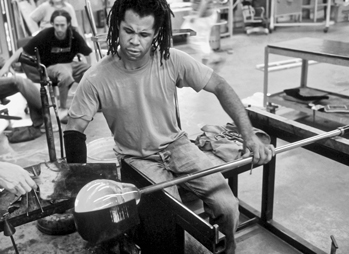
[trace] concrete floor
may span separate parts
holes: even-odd
[[[330,235],[335,235],[339,247],[338,254],[344,254],[349,253],[349,193],[347,189],[349,181],[349,172],[346,167],[338,163],[313,154],[302,149],[298,149],[278,155],[277,164],[276,186],[274,219],[280,223],[322,250],[330,252]],[[248,36],[242,33],[235,33],[232,38],[221,39],[221,56],[226,57],[226,62],[219,72],[231,85],[242,99],[253,96],[254,100],[258,97],[254,93],[261,93],[263,88],[263,72],[256,69],[256,64],[262,64],[264,60],[264,47],[269,43],[305,37],[320,38],[348,42],[349,27],[347,23],[338,23],[329,28],[329,33],[323,33],[323,27],[299,27],[279,28],[268,35],[259,35],[255,34]],[[200,133],[200,128],[206,124],[215,124],[222,125],[230,121],[221,108],[217,100],[210,94],[204,92],[197,94],[189,89],[179,89],[179,102],[183,129],[187,131],[191,137]],[[99,253],[81,239],[77,233],[66,236],[49,236],[41,234],[35,227],[35,222],[16,227],[17,231],[14,237],[20,253]],[[349,91],[348,70],[344,67],[319,63],[309,66],[308,85],[317,88],[348,95]],[[298,253],[259,227],[252,230],[239,233],[237,237],[238,246],[237,253],[241,254],[254,253],[268,254],[273,253]],[[1,160],[17,163],[22,166],[27,166],[48,160],[45,135],[33,141],[16,144],[10,146],[3,145],[0,156]],[[239,179],[239,198],[258,210],[260,210],[261,170],[255,169],[252,175],[248,173],[242,174]],[[272,72],[269,76],[269,92],[273,93],[299,85],[300,77],[300,67]],[[87,142],[103,137],[108,137],[110,133],[102,116],[98,114],[86,131],[87,137]],[[10,239],[3,236],[0,239],[0,253],[14,253]],[[286,57],[271,55],[270,62],[286,60]],[[185,44],[175,46],[192,54]],[[58,154],[60,155],[58,133],[55,140]],[[228,54],[226,49],[233,49],[233,54]],[[278,145],[286,143],[281,140]]]

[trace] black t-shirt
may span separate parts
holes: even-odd
[[[36,54],[34,49],[37,47],[39,52],[41,63],[47,67],[59,63],[70,63],[77,54],[80,53],[87,56],[92,52],[91,48],[89,47],[82,36],[72,28],[72,32],[73,38],[70,46],[70,37],[71,35],[68,28],[66,38],[62,40],[58,40],[54,34],[54,28],[50,27],[43,30],[31,39],[23,48],[23,49],[27,54],[35,56]]]

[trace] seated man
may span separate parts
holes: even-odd
[[[0,76],[0,99],[4,99],[9,96],[16,94],[19,91],[27,101],[30,113],[30,116],[34,127],[39,128],[43,123],[43,119],[41,106],[40,89],[38,84],[34,84],[31,80],[23,78],[19,76],[4,77]],[[0,56],[0,68],[4,65],[5,60]]]
[[[92,51],[85,41],[83,37],[71,27],[71,17],[68,12],[61,10],[57,10],[52,13],[51,20],[53,27],[45,29],[32,38],[23,48],[19,48],[11,57],[0,71],[0,76],[1,76],[10,69],[11,64],[19,59],[21,53],[24,52],[30,55],[35,55],[35,48],[37,48],[40,55],[41,61],[47,68],[48,75],[51,80],[59,82],[58,84],[60,95],[60,107],[59,112],[62,123],[66,123],[67,107],[68,90],[75,82],[79,82],[85,72],[90,66],[89,64],[82,62],[72,61],[79,54],[89,56]]]
[[[171,11],[166,0],[116,0],[109,14],[108,50],[111,54],[102,59],[85,74],[76,92],[69,111],[69,118],[64,137],[67,161],[71,163],[81,163],[86,162],[85,130],[99,109],[102,112],[114,137],[117,156],[138,169],[155,182],[166,181],[178,176],[203,170],[213,166],[213,162],[188,139],[188,135],[178,127],[174,100],[176,88],[189,87],[199,92],[204,90],[215,95],[228,115],[234,120],[244,140],[244,158],[253,155],[253,164],[263,164],[269,162],[275,153],[273,145],[264,145],[254,133],[244,107],[235,92],[225,79],[217,74],[209,67],[195,60],[186,53],[170,47],[171,41]],[[236,246],[234,237],[239,221],[238,201],[221,173],[217,173],[183,183],[186,188],[203,200],[205,210],[210,216],[211,222],[219,225],[219,229],[225,234],[227,241],[225,253],[234,254]],[[165,190],[180,200],[176,185]]]

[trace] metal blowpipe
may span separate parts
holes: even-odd
[[[252,163],[253,157],[247,157],[249,158],[242,159],[232,162],[228,163],[195,173],[182,176],[169,181],[164,182],[156,184],[140,189],[139,190],[140,194],[145,194],[154,192],[168,187],[186,182],[191,180],[208,175],[219,172],[223,173],[248,164]],[[349,129],[349,125],[346,125],[335,130],[321,134],[308,138],[276,148],[275,151],[275,155],[277,154],[310,144],[320,140],[337,136],[344,135],[345,131]]]
[[[146,194],[161,190],[171,186],[181,184],[188,181],[219,172],[225,173],[224,172],[233,170],[240,167],[252,163],[253,159],[251,156],[247,158],[241,159],[218,166],[213,167],[202,171],[183,175],[172,180],[159,183],[139,189],[132,184],[100,179],[93,181],[94,185],[94,188],[105,188],[104,183],[119,191],[117,191],[108,193],[108,201],[116,198],[118,199],[112,203],[119,204],[134,199],[138,202],[142,194]],[[321,134],[279,147],[275,149],[275,154],[278,154],[299,147],[305,146],[320,140],[337,136],[343,135],[346,130],[349,129],[349,125],[347,126],[341,127],[335,130]],[[95,206],[94,208],[87,204],[83,207],[82,203],[85,198],[82,198],[81,202],[79,202],[80,211],[95,210],[99,206],[98,202],[92,202]],[[90,194],[86,193],[82,196],[86,197]],[[106,198],[98,200],[106,201]],[[91,191],[93,188],[88,187]],[[99,192],[100,195],[103,192]]]

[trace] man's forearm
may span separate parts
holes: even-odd
[[[0,77],[2,76],[9,71],[10,67],[13,63],[18,61],[20,55],[23,51],[23,48],[19,48],[5,63],[3,67],[0,71]]]
[[[201,0],[198,10],[197,14],[199,16],[197,17],[202,17],[204,14],[207,8],[208,8],[209,0]]]
[[[252,136],[253,134],[252,126],[249,119],[245,109],[240,99],[232,88],[227,84],[222,84],[219,89],[217,89],[216,95],[226,113],[231,117],[237,126],[240,132],[245,139]]]

